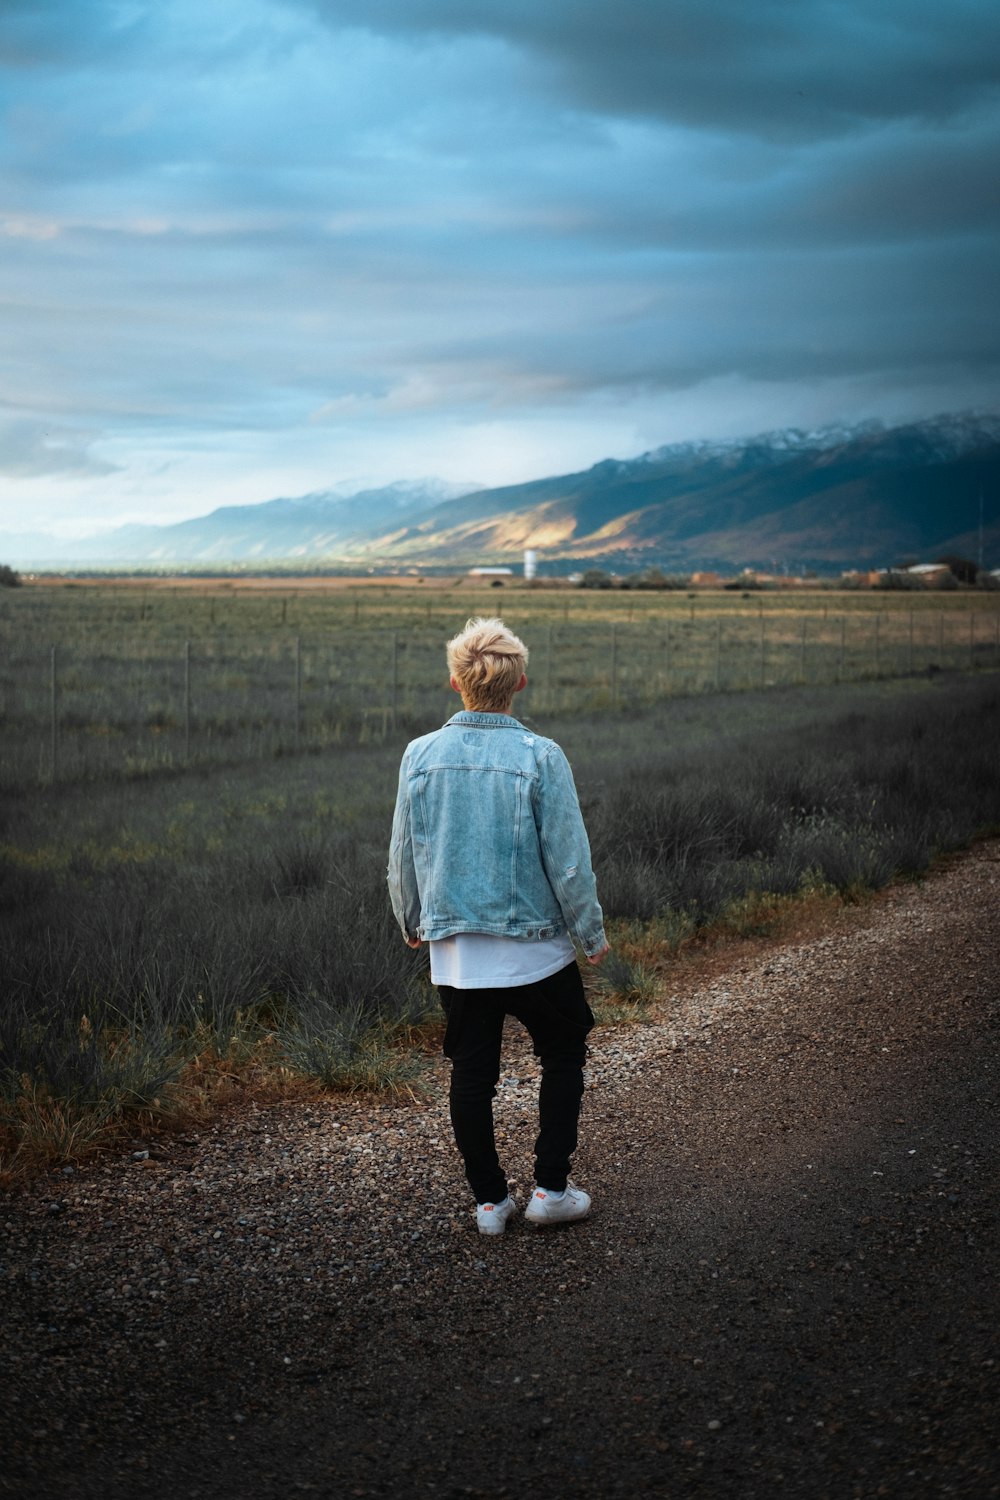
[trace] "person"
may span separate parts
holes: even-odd
[[[492,1105],[499,1079],[503,1025],[508,1014],[525,1025],[541,1065],[534,1187],[524,1216],[538,1226],[568,1223],[586,1217],[592,1200],[567,1177],[577,1140],[587,1036],[595,1021],[585,997],[573,939],[595,965],[609,952],[584,823],[569,763],[558,744],[533,732],[511,714],[514,696],[527,686],[527,647],[499,618],[474,618],[447,645],[450,682],[464,704],[441,728],[412,741],[402,756],[387,876],[393,910],[407,944],[429,943],[432,980],[438,988],[447,1023],[443,1047],[452,1064],[449,1103],[455,1139],[476,1204],[480,1233],[501,1234],[517,1209],[496,1151]]]

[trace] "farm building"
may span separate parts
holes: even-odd
[[[842,580],[853,585],[874,587],[878,585],[887,570],[863,570],[851,569],[841,572]]]
[[[502,582],[507,579],[513,577],[513,568],[502,566],[500,567],[474,567],[469,570],[468,577],[474,579],[498,580]]]
[[[923,563],[913,565],[903,570],[909,575],[918,577],[928,584],[932,584],[951,572],[949,565],[944,563]]]

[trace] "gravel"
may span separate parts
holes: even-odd
[[[516,1221],[500,1240],[478,1236],[447,1123],[445,1062],[431,1062],[429,1097],[403,1101],[349,1099],[240,1110],[195,1135],[129,1142],[119,1155],[53,1174],[0,1202],[3,1307],[0,1493],[22,1496],[134,1497],[514,1495],[530,1487],[557,1496],[915,1497],[1000,1495],[997,1459],[996,1019],[1000,997],[1000,844],[987,841],[930,876],[828,917],[791,943],[741,943],[670,966],[659,1021],[594,1034],[576,1175],[596,1199],[587,1223],[543,1232]],[[512,1029],[496,1106],[502,1154],[522,1199],[530,1179],[538,1075],[529,1049]]]

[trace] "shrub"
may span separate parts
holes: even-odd
[[[0,1014],[0,1125],[28,1145],[36,1158],[57,1160],[95,1144],[110,1125],[126,1114],[158,1110],[165,1090],[179,1075],[184,1059],[169,1028],[146,1017],[141,1024],[108,1014],[92,1019],[77,1007],[33,1011],[16,1003]]]
[[[628,576],[622,580],[622,588],[627,589],[658,591],[682,590],[687,589],[690,581],[687,575],[666,575],[658,567],[652,567],[641,572]]]
[[[643,921],[649,921],[667,909],[671,904],[672,890],[669,880],[650,859],[624,852],[599,861],[600,877],[600,896],[605,915],[610,918],[637,918]]]
[[[958,582],[969,585],[975,584],[978,572],[977,564],[970,558],[954,554],[947,554],[934,560],[947,566]]]
[[[345,1009],[314,995],[292,1012],[287,1023],[278,1029],[278,1042],[290,1064],[299,1073],[318,1080],[327,1088],[348,1092],[399,1091],[412,1086],[423,1068],[415,1054],[394,1045],[391,1028],[372,1023],[362,1003]]]
[[[878,585],[879,589],[903,591],[921,591],[925,586],[923,576],[901,569],[891,569],[879,574]]]
[[[409,950],[399,936],[387,900],[383,871],[398,752],[342,752],[254,772],[86,790],[73,825],[72,790],[8,804],[0,869],[0,1114],[10,1130],[69,1147],[91,1139],[121,1114],[152,1108],[197,1052],[243,1058],[268,1036],[268,1057],[337,1087],[404,1086],[407,1071],[393,1040],[430,1014],[426,950]],[[586,812],[601,900],[610,919],[646,924],[644,943],[670,953],[701,927],[728,922],[731,931],[765,930],[770,917],[767,896],[834,887],[851,899],[899,874],[917,874],[933,856],[1000,824],[1000,781],[995,774],[1000,707],[995,674],[897,688],[775,693],[674,701],[659,714],[591,717],[586,735],[545,724],[570,749]],[[621,997],[640,991],[650,976],[611,965],[607,971]],[[201,797],[187,836],[181,808]]]

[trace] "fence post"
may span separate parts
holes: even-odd
[[[186,639],[184,657],[184,753],[185,763],[190,760],[191,695],[190,686],[190,639]]]
[[[672,664],[671,657],[672,653],[671,622],[668,615],[665,624],[664,665],[667,693],[669,696],[671,689],[671,680]]]
[[[301,637],[297,634],[295,638],[294,663],[295,695],[294,740],[296,752],[300,749],[301,727]]]
[[[943,670],[944,664],[944,616],[943,611],[939,611],[938,645],[939,665]]]
[[[721,668],[721,633],[722,623],[721,616],[717,616],[716,622],[715,641],[714,686],[716,692],[720,692]]]
[[[397,702],[398,680],[398,633],[394,631],[392,635],[391,666],[391,687],[390,708],[391,726],[394,733],[397,727]]]
[[[876,611],[875,620],[874,647],[874,667],[875,677],[878,678],[880,674],[880,625],[881,615],[879,611]]]
[[[842,681],[844,676],[845,660],[846,626],[846,616],[840,616],[840,637],[838,667],[836,679],[838,683]]]
[[[908,671],[911,675],[913,671],[914,619],[914,612],[912,607],[909,612],[908,658]]]
[[[803,613],[801,636],[800,661],[800,680],[804,685],[806,681],[806,656],[807,634],[807,616]]]
[[[58,720],[57,697],[57,646],[53,644],[51,648],[50,663],[50,743],[51,775],[53,782],[58,778]]]
[[[547,626],[546,657],[546,664],[544,684],[544,701],[547,712],[552,710],[552,671],[553,649],[553,627],[551,623]]]
[[[970,610],[969,615],[969,664],[971,670],[975,665],[975,636],[974,629],[975,615],[974,611]]]
[[[617,623],[613,622],[611,626],[611,640],[610,679],[611,701],[613,707],[617,704]]]
[[[762,608],[760,614],[760,685],[763,689],[766,685],[766,653],[765,620]]]

